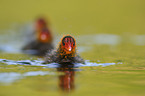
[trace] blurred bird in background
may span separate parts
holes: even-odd
[[[22,49],[24,53],[36,55],[40,56],[44,56],[45,54],[53,49],[53,43],[52,45],[53,39],[50,28],[49,27],[47,22],[44,18],[40,17],[42,18],[38,18],[36,22],[35,29],[35,31],[33,35],[34,35],[35,39],[33,40],[28,42]],[[31,40],[31,38],[27,38],[29,39]]]

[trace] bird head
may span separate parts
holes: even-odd
[[[44,28],[39,32],[38,37],[39,41],[45,43],[50,43],[52,41],[52,37],[50,31],[46,28]]]
[[[61,46],[60,46],[62,51],[66,54],[71,54],[75,53],[76,45],[75,39],[71,36],[69,35],[67,35],[63,37],[61,41]]]

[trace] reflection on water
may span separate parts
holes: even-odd
[[[9,84],[17,81],[18,80],[25,78],[29,76],[39,76],[50,75],[54,75],[54,73],[46,71],[29,71],[31,72],[26,72],[22,74],[21,73],[13,72],[8,72],[0,73],[0,83],[2,83],[4,85],[9,85]]]
[[[87,50],[91,50],[92,48],[93,47],[89,45],[101,45],[105,44],[113,46],[119,44],[120,44],[122,38],[120,36],[111,34],[94,34],[92,35],[87,35],[75,36],[77,41],[78,46],[78,50],[79,52],[83,52]],[[1,37],[0,46],[1,44],[0,49],[0,50],[8,53],[22,53],[22,50],[21,50],[24,45],[26,45],[26,42],[29,42],[27,41],[29,36],[25,35],[28,33],[24,34],[26,32],[23,32],[23,31],[16,35],[11,36],[13,37],[9,37],[9,34],[3,35],[0,36]],[[55,38],[54,44],[57,45],[60,40],[62,36],[61,35],[59,36],[55,36],[58,38]],[[31,50],[29,51],[28,49],[28,53],[26,50],[25,52],[27,53],[35,54],[36,52],[35,50]],[[17,38],[17,40],[14,39]],[[12,33],[15,34],[17,33]],[[85,46],[88,45],[90,46]]]
[[[59,87],[63,90],[69,92],[69,91],[74,89],[75,87],[74,83],[75,73],[74,71],[61,71],[64,72],[64,75],[59,76]]]
[[[34,25],[31,21],[31,23],[24,24],[24,25],[17,23],[13,23],[11,27],[10,25],[10,28],[6,30],[0,30],[0,33],[3,33],[1,34],[0,35],[0,49],[1,51],[9,53],[21,53],[21,49],[25,44],[25,43],[29,41],[34,40],[34,36],[32,35],[34,31],[34,26],[32,25]]]
[[[95,34],[91,35],[85,35],[77,36],[77,40],[79,41],[76,41],[80,44],[85,45],[95,45],[93,44],[100,45],[106,44],[109,45],[115,45],[120,44],[122,38],[118,35],[110,34]]]
[[[59,81],[58,80],[58,85],[62,91],[66,92],[70,92],[75,89],[75,71],[78,71],[80,69],[74,68],[75,67],[70,64],[65,64],[67,65],[62,65],[58,68],[57,69],[58,72],[63,72],[63,75],[61,75],[58,77]],[[72,66],[69,66],[70,65]]]
[[[15,81],[23,78],[23,77],[20,73],[12,72],[8,73],[4,72],[6,73],[0,73],[0,83],[10,84],[11,83],[15,82]]]
[[[144,46],[145,44],[145,35],[137,35],[135,36],[134,36],[131,38],[133,43],[134,44],[140,46]]]
[[[26,43],[31,41],[35,39],[34,32],[35,27],[34,26],[35,24],[31,22],[27,22],[29,23],[23,25],[16,23],[12,24],[12,25],[9,29],[5,30],[0,30],[1,33],[4,33],[0,35],[0,51],[10,53],[22,53],[22,50],[21,50],[24,45],[26,45]],[[123,41],[129,42],[129,43],[140,46],[144,46],[145,44],[145,35],[133,35],[131,34],[127,36],[122,34],[123,35],[109,34],[93,34],[89,35],[85,35],[75,36],[77,41],[78,46],[78,51],[81,52],[85,52],[86,50],[88,51],[92,49],[92,46],[90,45],[108,45],[113,46],[117,45],[122,44]],[[56,37],[54,43],[54,45],[57,45],[60,40],[62,36],[60,33],[58,36],[54,36]],[[26,50],[26,53],[36,54],[36,51],[34,50],[29,51],[28,49],[28,53]]]
[[[75,71],[80,71],[80,69],[75,67],[74,64],[66,64],[62,65],[57,66],[57,68],[56,68],[58,73],[61,72],[60,76],[59,74],[58,77],[58,87],[64,92],[68,92],[66,93],[70,92],[75,89]],[[22,79],[24,79],[30,76],[38,76],[53,75],[57,75],[53,72],[45,71],[29,71],[31,72],[26,72],[22,74],[23,73],[13,72],[8,72],[0,73],[0,85],[6,85],[4,86],[8,85],[7,86]]]

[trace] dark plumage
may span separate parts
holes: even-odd
[[[43,43],[36,40],[34,41],[33,41],[29,43],[22,49],[24,53],[36,55],[41,56],[45,56],[47,52],[49,52],[53,49],[53,45],[48,43]]]

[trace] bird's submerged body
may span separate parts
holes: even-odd
[[[53,49],[53,45],[51,43],[49,44],[49,43],[43,43],[36,40],[33,41],[29,43],[23,48],[23,50],[25,53],[28,53],[28,54],[38,55],[38,56],[45,56],[47,52],[50,52]],[[27,50],[30,50],[27,52]],[[28,53],[29,52],[29,53]]]
[[[76,52],[76,46],[74,38],[70,36],[65,36],[62,40],[60,45],[58,49],[56,50],[54,50],[50,52],[46,55],[45,62],[46,63],[61,63],[59,64],[68,63],[84,63],[84,61]]]

